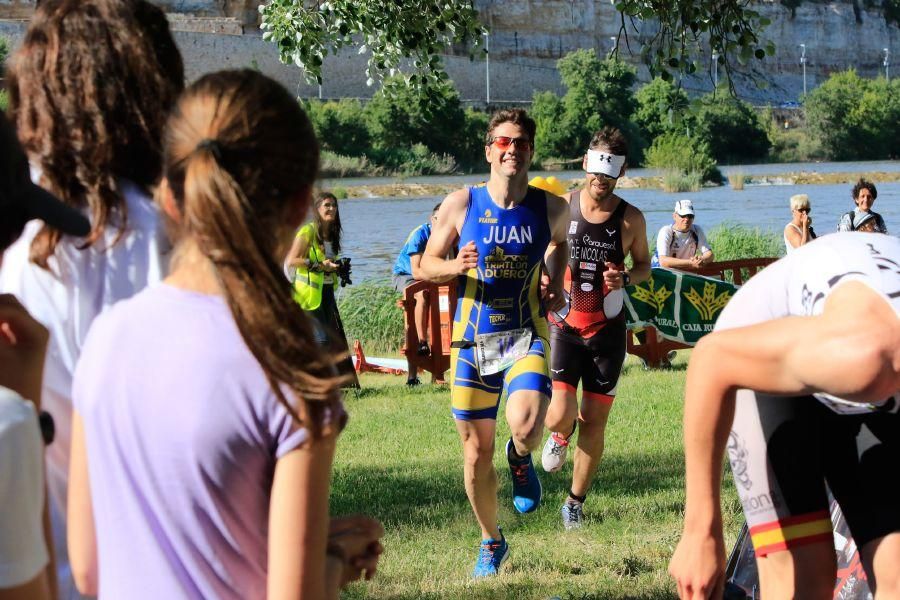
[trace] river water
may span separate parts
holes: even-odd
[[[696,222],[707,232],[721,223],[735,223],[781,234],[784,226],[790,220],[789,197],[804,192],[811,198],[813,225],[819,235],[835,231],[840,216],[853,208],[850,192],[852,186],[847,184],[832,185],[746,185],[743,191],[736,191],[727,186],[708,188],[693,193],[675,194],[646,189],[619,189],[620,196],[643,211],[647,220],[648,236],[670,222],[675,201],[682,198],[692,198],[697,213]],[[442,198],[436,197],[411,198],[406,197],[344,200],[339,203],[344,233],[343,240],[344,255],[352,258],[354,282],[390,277],[392,267],[398,253],[411,230],[427,220],[432,208]],[[728,167],[722,169],[724,173],[740,171],[747,175],[772,174],[803,171],[832,172],[900,171],[900,161],[860,163],[822,163]],[[895,235],[900,232],[900,183],[876,183],[879,195],[873,208],[883,215],[889,230]],[[460,187],[484,181],[485,175],[410,178],[405,181],[427,183],[459,182]],[[326,185],[392,183],[391,178],[380,179],[329,181]],[[582,177],[582,172],[552,173],[561,179]],[[647,175],[653,172],[636,168],[630,174]]]

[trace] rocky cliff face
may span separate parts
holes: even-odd
[[[743,98],[759,103],[797,101],[804,87],[800,44],[805,44],[807,89],[811,89],[833,72],[855,67],[866,78],[884,74],[883,49],[900,52],[900,31],[896,25],[888,25],[879,6],[865,8],[872,0],[848,0],[831,2],[805,1],[792,11],[773,0],[759,0],[758,9],[773,21],[762,36],[776,43],[776,55],[753,63],[736,76],[738,91]],[[611,51],[622,21],[611,2],[603,0],[474,0],[489,29],[491,101],[529,101],[533,91],[542,89],[561,90],[554,63],[568,52],[580,48],[593,48],[602,55]],[[182,32],[178,37],[191,75],[226,66],[258,66],[269,73],[265,65],[272,64],[272,73],[302,93],[317,94],[318,90],[299,82],[299,72],[276,68],[271,59],[275,49],[259,40],[257,28],[259,0],[157,0],[157,4],[173,14],[173,28]],[[351,52],[326,59],[324,96],[370,96],[373,90],[364,85],[364,59]],[[445,62],[464,99],[486,100],[486,69],[483,61],[470,62],[467,56],[447,56]],[[33,10],[34,0],[0,0],[0,19],[23,19]],[[712,88],[712,61],[709,72],[682,82],[689,91],[701,92]],[[639,80],[646,81],[650,74],[627,51],[624,38],[619,43],[620,57],[639,66]],[[641,29],[653,24],[638,24],[638,31],[628,28],[628,43],[633,50],[642,44]],[[15,38],[23,26],[5,25],[0,31]],[[230,55],[223,57],[220,53],[227,46]],[[760,89],[755,82],[764,82]]]

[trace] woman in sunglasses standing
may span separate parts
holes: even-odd
[[[789,254],[794,250],[817,238],[817,236],[812,226],[812,219],[809,215],[811,208],[808,195],[804,194],[795,194],[790,199],[790,204],[792,215],[792,220],[784,227],[784,240],[787,254]]]

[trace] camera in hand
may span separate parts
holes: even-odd
[[[345,287],[347,285],[353,285],[350,276],[352,271],[351,262],[351,258],[347,257],[338,259],[337,262],[338,267],[336,272],[340,280],[341,287]]]

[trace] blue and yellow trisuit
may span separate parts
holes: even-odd
[[[478,251],[478,267],[458,279],[460,294],[453,326],[453,348],[451,354],[451,400],[454,417],[461,420],[496,419],[501,394],[505,388],[508,394],[521,390],[534,390],[550,396],[551,384],[548,374],[549,330],[540,299],[540,278],[542,261],[551,237],[547,214],[546,192],[530,186],[523,201],[508,210],[498,207],[491,198],[485,185],[470,188],[468,207],[459,242],[460,247],[474,240]],[[479,373],[474,346],[476,335],[515,330],[529,327],[532,333],[530,346],[525,356],[506,369],[495,374],[483,375]]]

